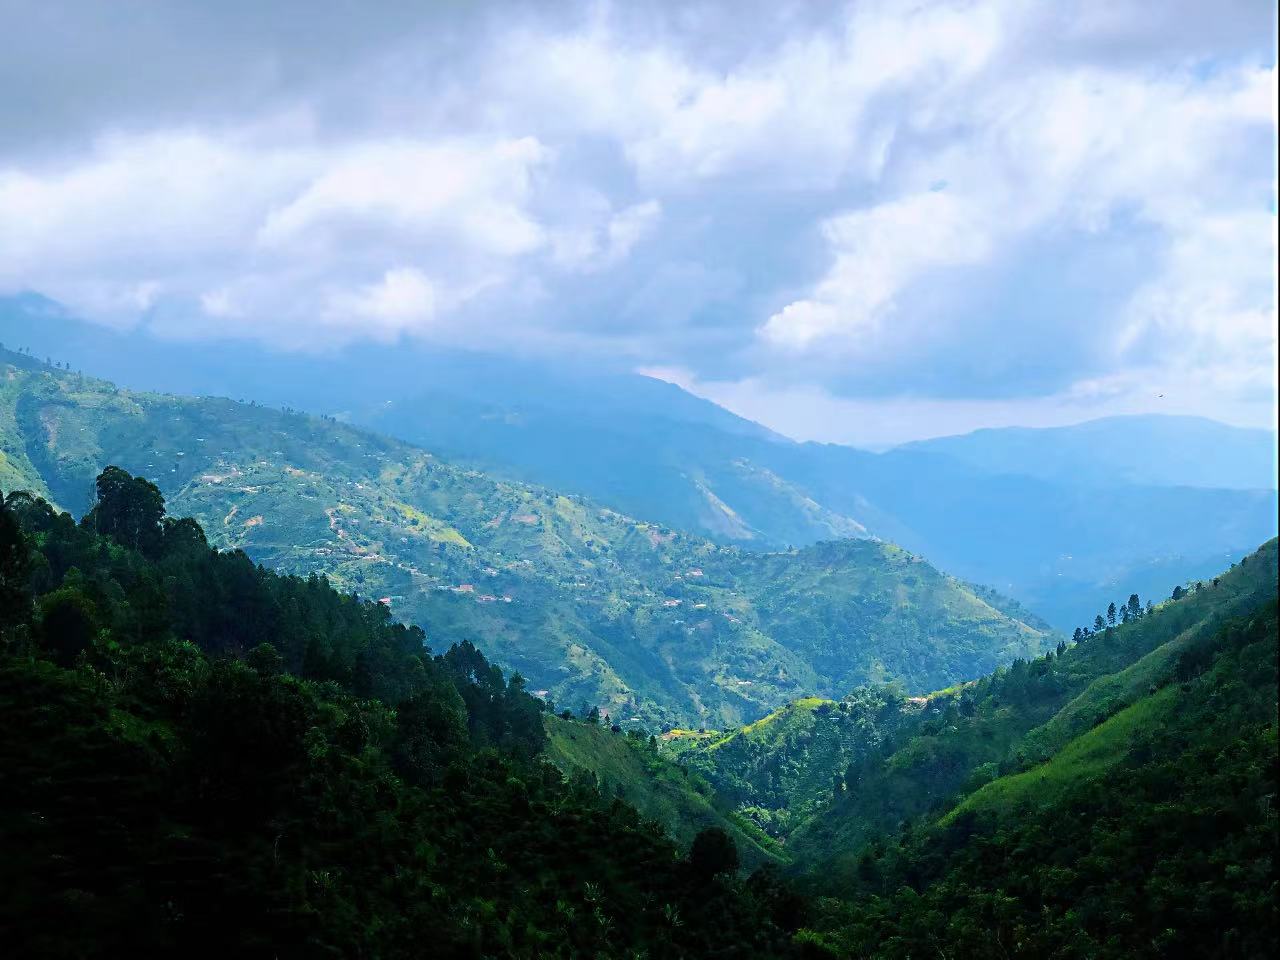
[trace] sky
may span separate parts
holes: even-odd
[[[0,0],[0,295],[36,291],[90,321],[191,342],[244,337],[275,350],[329,352],[371,342],[413,351],[455,347],[589,362],[661,376],[790,436],[874,446],[988,426],[1064,424],[1115,413],[1196,413],[1251,427],[1274,424],[1276,385],[1276,5],[1265,0],[1077,2],[640,3],[196,2]]]

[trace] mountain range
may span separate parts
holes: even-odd
[[[195,517],[218,547],[244,550],[258,563],[296,574],[325,574],[335,585],[384,602],[398,618],[426,628],[429,643],[471,640],[502,666],[522,673],[532,689],[574,708],[589,703],[632,725],[720,725],[750,721],[800,695],[838,695],[863,682],[897,680],[919,693],[982,674],[1018,656],[1032,655],[1053,642],[1047,625],[1013,601],[959,581],[897,545],[870,539],[847,539],[780,551],[750,551],[630,517],[587,500],[453,465],[417,447],[326,418],[222,399],[185,397],[128,390],[18,354],[6,353],[0,385],[0,487],[32,491],[79,516],[89,510],[97,474],[109,464],[155,480],[175,514]]]
[[[277,353],[254,344],[216,341],[194,351],[140,331],[118,332],[74,320],[49,301],[26,296],[0,302],[0,340],[141,389],[230,397],[326,415],[392,436],[493,476],[580,495],[632,517],[751,550],[774,550],[832,539],[871,536],[899,544],[967,581],[991,585],[1066,631],[1123,587],[1155,594],[1206,575],[1276,533],[1275,435],[1192,418],[1118,418],[1052,430],[997,430],[912,444],[879,454],[833,444],[796,443],[667,383],[630,373],[568,362],[505,358],[496,354],[365,345],[331,356]]]

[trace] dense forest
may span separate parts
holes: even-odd
[[[783,843],[799,886],[821,905],[806,936],[843,957],[987,957],[1265,956],[1276,944],[1277,732],[1276,541],[1272,541],[1216,577],[1174,587],[1159,604],[1130,593],[1042,657],[1018,661],[988,676],[919,698],[891,685],[859,688],[837,701],[806,698],[743,728],[720,732],[680,730],[668,735],[667,750],[710,782],[737,811]]]
[[[683,857],[658,825],[583,778],[568,779],[539,757],[545,739],[543,703],[525,692],[520,676],[505,677],[468,643],[431,654],[419,629],[394,623],[383,605],[340,594],[321,579],[283,576],[256,567],[243,553],[212,551],[197,523],[165,517],[161,493],[146,481],[111,468],[97,479],[95,505],[79,523],[27,493],[9,493],[0,512],[0,869],[0,950],[11,956],[221,955],[226,956],[785,956],[801,916],[796,902],[769,870],[741,879],[733,842],[718,828],[699,834]]]
[[[271,573],[237,550],[213,550],[198,522],[167,516],[159,488],[111,467],[97,477],[91,509],[78,521],[28,492],[0,500],[0,802],[0,948],[13,955],[63,957],[134,955],[569,957],[990,957],[1264,956],[1276,945],[1276,543],[1156,605],[1131,599],[1044,655],[923,697],[886,684],[860,687],[839,700],[804,699],[739,730],[650,735],[609,722],[595,707],[558,711],[465,640],[433,653],[422,630],[396,622],[386,605],[337,590],[325,579]]]
[[[1277,621],[1274,604],[1227,623],[1179,656],[1170,675],[1131,707],[1123,708],[1044,764],[980,790],[942,817],[909,823],[893,837],[875,839],[860,852],[857,880],[842,891],[845,901],[831,925],[841,950],[852,955],[907,958],[925,955],[1071,957],[1261,957],[1273,955],[1277,943],[1276,686]]]

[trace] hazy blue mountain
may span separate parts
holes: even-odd
[[[898,449],[939,453],[962,461],[987,472],[1019,474],[1072,483],[1112,485],[1118,482],[1146,485],[1180,485],[1222,488],[1274,488],[1276,484],[1276,434],[1268,430],[1239,428],[1201,417],[1148,415],[1110,417],[1059,428],[1019,428],[985,429],[963,435],[937,438],[909,444]]]
[[[1231,428],[1192,419],[1138,418],[1104,423],[1102,432],[1114,439],[1076,457],[1077,470],[1043,477],[1044,465],[983,461],[920,444],[876,454],[840,445],[793,442],[676,387],[622,370],[434,349],[419,345],[357,345],[331,357],[281,353],[247,342],[172,343],[136,331],[120,333],[70,319],[48,300],[29,297],[0,301],[0,340],[136,388],[243,399],[330,415],[395,436],[500,477],[535,483],[592,498],[629,515],[755,549],[770,549],[844,537],[877,536],[902,544],[964,579],[996,586],[1068,631],[1132,585],[1162,596],[1176,583],[1203,577],[1276,534],[1276,490],[1191,486],[1191,468],[1176,466],[1202,448],[1204,428],[1221,437],[1238,437]],[[1150,473],[1148,463],[1167,462],[1172,474],[1139,484],[1116,465],[1119,447],[1132,449],[1133,469]]]

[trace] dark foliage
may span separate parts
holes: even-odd
[[[1016,790],[873,841],[863,850],[855,888],[823,921],[828,934],[814,938],[836,953],[891,958],[1020,956],[1081,958],[1273,956],[1278,938],[1276,862],[1277,844],[1276,608],[1274,598],[1243,618],[1228,622],[1184,651],[1172,673],[1095,739],[1121,743],[1123,754],[1102,773],[1079,775],[1050,762],[1033,774],[1044,785],[1035,806]]]
[[[506,678],[469,643],[432,656],[421,631],[392,622],[385,608],[337,593],[322,579],[279,576],[257,567],[242,554],[211,551],[195,523],[165,519],[149,483],[108,470],[98,484],[99,502],[80,525],[29,494],[11,494],[0,509],[0,955],[31,957],[182,956],[359,957],[749,957],[787,955],[800,914],[785,887],[766,878],[745,882],[726,872],[724,856],[710,873],[683,859],[658,828],[623,803],[563,777],[538,757],[544,735],[542,703],[525,693],[520,676]]]

